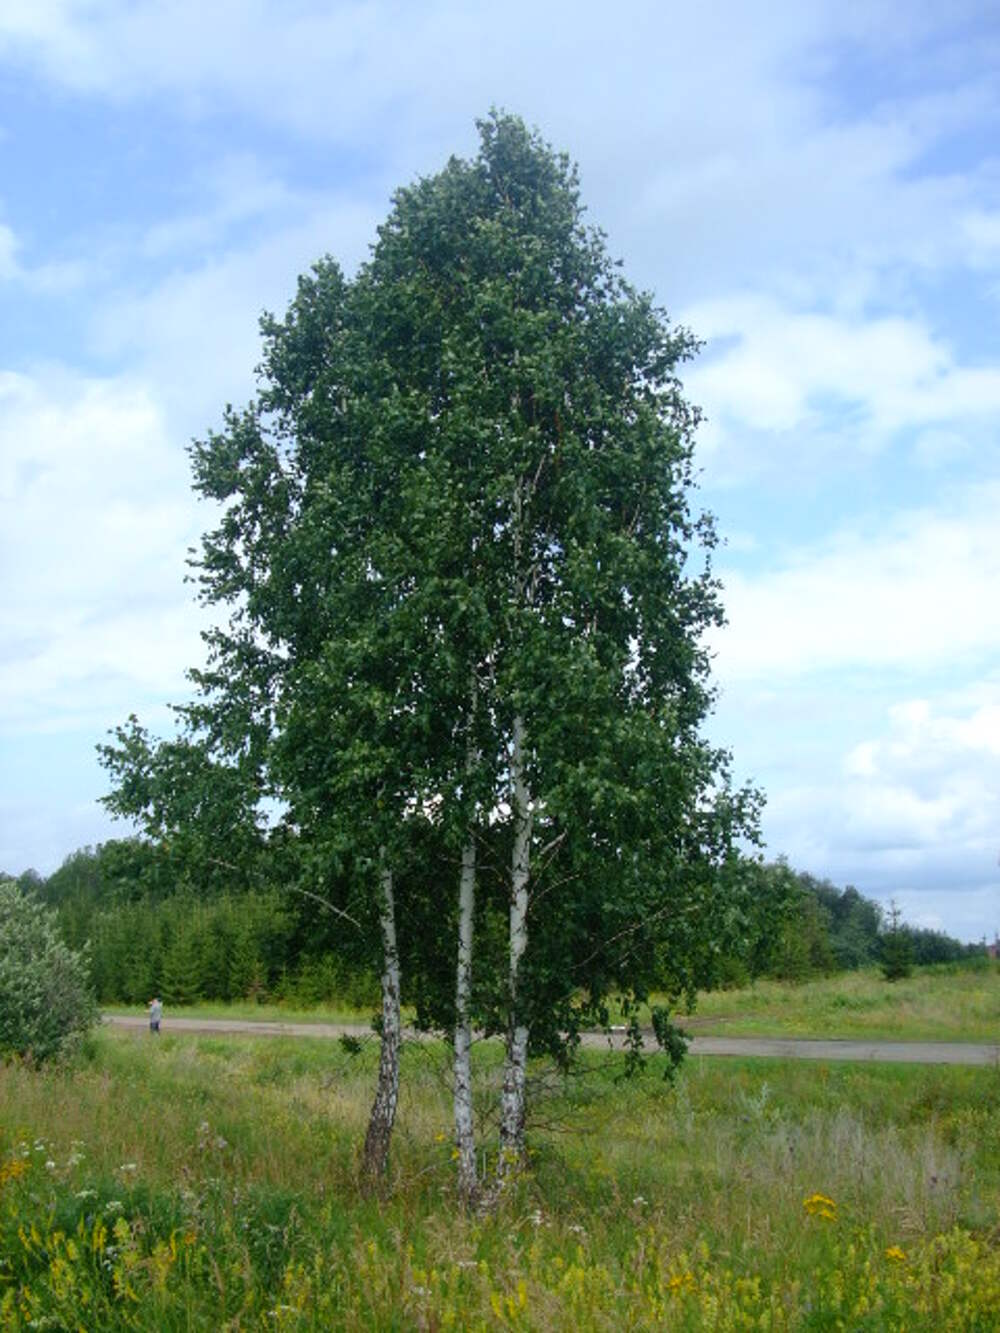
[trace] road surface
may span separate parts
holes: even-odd
[[[693,1056],[727,1056],[933,1064],[1000,1065],[1000,1044],[914,1041],[891,1041],[695,1036],[689,1042],[689,1054]],[[265,1022],[229,1019],[167,1017],[163,1020],[162,1033],[174,1033],[335,1038],[346,1035],[362,1038],[373,1036],[370,1028],[356,1024]],[[104,1015],[103,1022],[117,1028],[138,1030],[148,1028],[148,1020],[142,1016]],[[610,1039],[602,1033],[585,1033],[581,1044],[588,1048],[607,1048]],[[620,1030],[612,1033],[609,1043],[620,1049],[624,1039]]]

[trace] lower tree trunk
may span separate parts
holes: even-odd
[[[475,1163],[474,1124],[471,1076],[471,1025],[470,1006],[476,863],[476,846],[471,833],[463,849],[459,893],[458,950],[456,984],[456,1017],[454,1037],[454,1114],[459,1196],[466,1205],[475,1203],[478,1191]]]
[[[532,811],[525,770],[523,718],[519,715],[514,718],[512,760],[513,810],[515,824],[511,871],[511,893],[509,927],[509,1011],[501,1107],[498,1181],[500,1185],[523,1165],[524,1145],[526,1072],[529,1030],[522,1017],[519,990],[519,969],[528,941],[527,913],[532,825]]]
[[[382,1180],[386,1173],[390,1143],[398,1101],[399,1081],[399,1053],[401,1037],[400,998],[400,969],[396,934],[392,869],[386,865],[383,851],[380,864],[379,907],[383,949],[381,1050],[376,1094],[370,1115],[364,1148],[363,1175],[370,1186]]]

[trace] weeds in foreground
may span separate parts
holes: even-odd
[[[990,1329],[1000,1306],[998,1075],[989,1070],[691,1062],[672,1091],[650,1074],[635,1084],[619,1084],[594,1061],[589,1073],[562,1086],[533,1136],[534,1166],[495,1218],[475,1219],[457,1211],[453,1193],[443,1052],[410,1051],[391,1199],[379,1205],[357,1192],[355,1151],[370,1095],[369,1053],[353,1056],[331,1043],[147,1042],[103,1036],[87,1066],[68,1073],[0,1070],[0,1328],[7,1329],[576,1329]],[[494,1076],[485,1051],[478,1076]]]

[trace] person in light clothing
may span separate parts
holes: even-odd
[[[154,997],[149,1006],[149,1010],[150,1032],[159,1035],[163,1009],[162,1002],[158,997]]]

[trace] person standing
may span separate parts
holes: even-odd
[[[158,997],[154,997],[149,1006],[149,1010],[150,1032],[156,1035],[159,1035],[163,1009],[162,1002]]]

